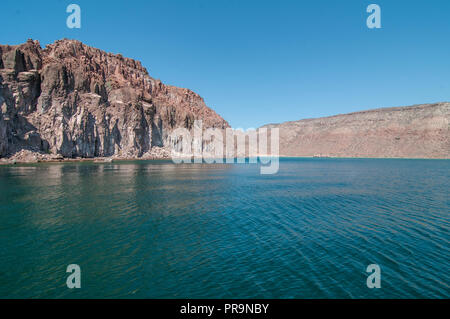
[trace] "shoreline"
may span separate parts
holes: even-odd
[[[77,163],[87,163],[108,164],[118,162],[143,161],[171,161],[171,157],[116,157],[118,158],[110,157],[98,157],[94,158],[63,158],[28,160],[22,160],[6,158],[0,158],[0,166],[10,166],[28,164],[54,164]],[[279,155],[278,159],[351,159],[367,159],[390,160],[450,160],[450,158],[434,158],[396,157],[354,157],[350,156],[334,157],[298,156],[291,156]],[[231,163],[226,163],[224,158],[224,164],[233,164]],[[221,163],[213,163],[217,165]],[[245,160],[249,159],[246,156]]]
[[[22,160],[3,158],[0,159],[0,166],[5,166],[21,164],[44,164],[51,163],[49,164],[80,163],[84,163],[82,162],[91,163],[108,164],[108,163],[128,161],[151,161],[172,160],[169,158],[163,157],[159,158],[155,157],[151,158],[152,157],[146,158],[123,158],[98,157],[94,158],[73,158],[51,159],[25,160]]]

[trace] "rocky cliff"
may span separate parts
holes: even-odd
[[[148,75],[147,70],[137,61],[90,47],[76,40],[60,40],[42,49],[38,41],[29,40],[25,43],[17,46],[0,45],[0,157],[12,156],[24,150],[35,152],[40,155],[51,154],[69,158],[80,157],[84,158],[116,156],[126,158],[141,157],[151,153],[155,149],[167,147],[170,142],[168,136],[174,128],[182,127],[191,129],[195,119],[203,119],[203,127],[227,128],[228,123],[207,106],[199,95],[189,90],[166,85]]]
[[[29,40],[23,44],[14,46],[0,45],[0,157],[32,159],[113,157],[130,158],[165,157],[174,142],[168,137],[173,130],[180,127],[191,129],[195,120],[203,119],[203,128],[229,128],[228,123],[207,106],[199,95],[189,90],[166,85],[148,75],[147,70],[137,61],[96,49],[74,40],[60,40],[42,49],[38,41]],[[395,108],[386,108],[316,119],[310,119],[265,126],[280,128],[280,155],[285,156],[387,157],[432,158],[450,158],[450,102]]]
[[[272,124],[264,127],[278,127],[280,136],[280,155],[291,156],[373,157],[430,158],[450,158],[450,103],[439,103],[405,107],[385,108],[347,114],[315,119],[309,119],[279,124]]]

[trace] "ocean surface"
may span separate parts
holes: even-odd
[[[137,162],[44,164],[6,166],[0,168],[0,298],[450,298],[450,160],[351,159],[299,159],[281,159],[278,175],[260,175],[258,164],[205,165],[176,165],[169,161],[141,161]],[[366,267],[377,263],[381,269],[381,289],[368,289]],[[68,264],[78,264],[81,269],[81,289],[67,289]]]

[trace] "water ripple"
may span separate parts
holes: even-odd
[[[0,245],[0,297],[27,298],[296,298],[450,298],[450,203],[448,199],[450,161],[298,159],[283,159],[277,176],[261,176],[257,165],[174,165],[169,162],[129,162],[118,164],[66,164],[0,167]],[[82,267],[83,289],[74,292],[65,287],[65,266],[75,262]],[[374,262],[382,267],[382,289],[376,290],[366,288],[366,266]]]

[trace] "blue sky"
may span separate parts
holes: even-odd
[[[411,0],[366,1],[354,0],[337,1],[327,0],[258,1],[250,0],[128,0],[92,1],[78,0],[30,1],[2,0],[0,26],[0,44],[16,44],[24,42],[29,38],[38,39],[43,46],[62,38],[78,39],[91,46],[140,60],[152,76],[168,84],[190,88],[204,97],[206,103],[226,119],[234,127],[248,128],[270,123],[324,116],[386,106],[398,106],[450,100],[450,0],[415,1]],[[79,4],[82,10],[82,28],[78,30],[66,28],[66,6],[71,3]],[[366,25],[366,8],[371,2],[381,6],[382,29],[368,29]]]

